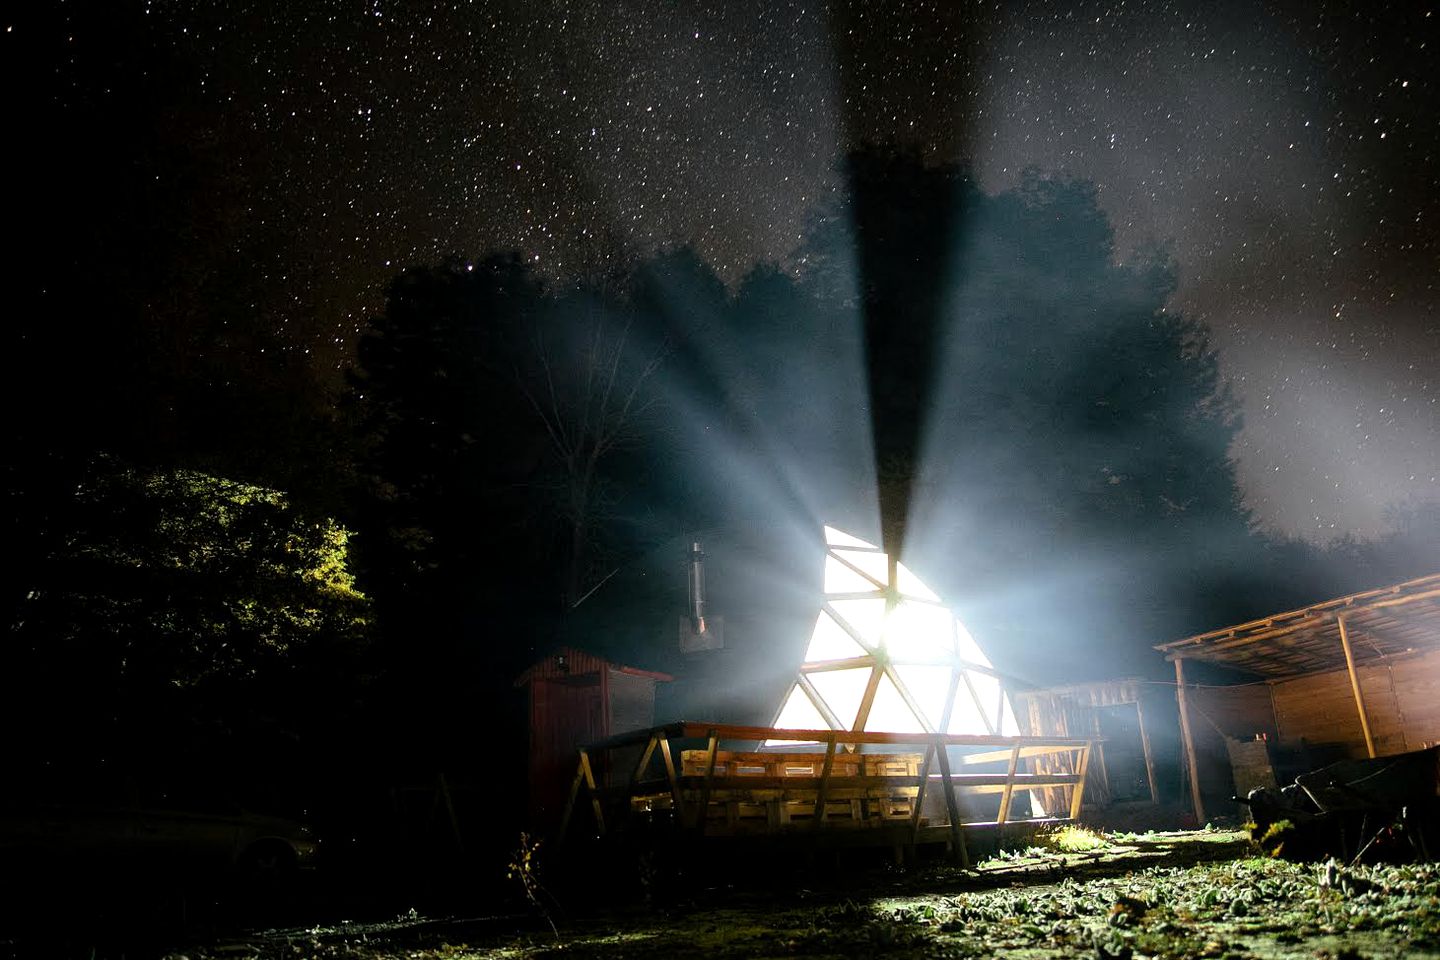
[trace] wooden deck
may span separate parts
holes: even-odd
[[[1088,739],[798,730],[704,723],[680,722],[617,736],[581,748],[561,827],[563,841],[578,804],[587,801],[599,835],[663,816],[694,837],[793,836],[797,833],[837,840],[848,833],[854,842],[874,841],[909,845],[944,840],[956,860],[968,864],[963,828],[981,818],[964,816],[968,798],[998,794],[998,813],[987,825],[1002,827],[1010,821],[1016,793],[1060,789],[1068,794],[1068,810],[1052,811],[1046,822],[1079,816],[1092,741]],[[1067,772],[1030,772],[1038,757]],[[893,753],[852,753],[869,744],[897,748]],[[785,740],[797,749],[755,749],[757,744]],[[684,749],[685,742],[703,742],[702,749]]]

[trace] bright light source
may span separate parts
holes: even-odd
[[[941,603],[939,597],[902,563],[894,564],[894,583],[888,556],[873,545],[828,526],[824,585],[828,607],[817,616],[801,672],[824,705],[824,712],[799,685],[792,686],[774,726],[795,729],[856,728],[869,731],[922,732],[938,730],[948,711],[950,717],[946,733],[1018,735],[1016,717],[997,677],[974,667],[990,668],[990,661],[965,627]],[[864,696],[875,670],[883,671],[867,711]],[[856,661],[839,671],[830,667],[838,660]]]

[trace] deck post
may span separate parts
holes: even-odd
[[[950,823],[950,829],[954,855],[962,868],[967,869],[971,866],[964,839],[958,802],[955,794],[947,748],[943,741],[938,738],[935,744],[936,753],[944,783],[944,792]]]
[[[1009,762],[1007,773],[1007,780],[1003,790],[997,816],[997,828],[1004,825],[1007,821],[1012,800],[1014,785],[1014,779],[1017,773],[1021,750],[1021,745],[1017,743],[1012,752]]]
[[[659,735],[652,735],[649,739],[646,747],[631,777],[631,793],[633,794],[634,788],[643,778],[644,773],[649,766],[659,741]]]
[[[922,813],[921,813],[926,795],[931,766],[935,753],[935,748],[933,744],[928,747],[919,770],[919,782],[917,788],[917,792],[911,817],[911,837],[910,846],[912,850],[918,842],[921,825]]]
[[[695,826],[697,833],[703,836],[708,821],[708,809],[717,757],[718,739],[717,731],[712,728],[707,733],[708,744],[706,765]]]
[[[590,795],[593,810],[599,835],[603,836],[606,833],[602,807],[592,770],[587,751],[581,747],[580,752],[580,771]]]
[[[820,779],[817,790],[813,814],[812,829],[819,830],[824,821],[826,796],[831,775],[836,747],[836,739],[833,733],[827,738],[828,742]]]
[[[578,793],[584,777],[583,767],[577,762],[576,772],[569,789],[560,824],[557,839],[557,845],[563,844],[568,832],[569,825],[573,812],[575,803],[578,797]]]
[[[1183,658],[1176,657],[1175,662],[1177,692],[1182,736],[1190,782],[1191,798],[1198,825],[1202,825],[1206,819],[1198,776],[1198,766],[1188,712],[1188,706],[1183,669]]]
[[[1159,803],[1159,796],[1150,741],[1146,725],[1146,721],[1141,701],[1141,695],[1137,692],[1135,704],[1137,713],[1137,720],[1145,763],[1151,803]]]
[[[1367,751],[1369,758],[1375,758],[1377,755],[1358,676],[1356,670],[1353,652],[1348,633],[1346,618],[1342,615],[1337,615],[1336,620],[1346,661],[1347,669]]]
[[[668,739],[663,733],[658,736],[660,748],[668,782],[671,790],[673,815],[679,819],[679,823],[683,827],[685,820],[685,812],[682,794]]]
[[[1070,819],[1073,821],[1078,819],[1082,808],[1083,798],[1090,759],[1094,745],[1093,741],[1081,748],[1080,758],[1077,767],[1077,778],[1072,790],[1070,810]]]

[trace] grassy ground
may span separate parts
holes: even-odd
[[[1175,834],[1050,836],[1039,846],[1003,854],[966,872],[948,867],[821,878],[811,885],[777,885],[763,891],[709,890],[664,907],[556,917],[559,938],[539,915],[486,922],[404,920],[391,924],[291,931],[185,951],[192,960],[226,957],[293,958],[307,956],[368,960],[492,957],[531,960],[708,957],[924,957],[1115,958],[1297,958],[1335,960],[1364,957],[1440,957],[1440,865],[1349,869],[1335,864],[1295,864],[1253,857],[1242,833],[1192,832]]]

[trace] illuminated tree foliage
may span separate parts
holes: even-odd
[[[76,740],[99,745],[121,730],[174,724],[173,736],[186,736],[186,726],[221,724],[231,732],[244,726],[292,724],[314,704],[327,703],[351,676],[369,626],[368,600],[358,591],[348,565],[348,531],[330,518],[303,516],[280,492],[189,470],[146,471],[103,458],[93,461],[48,537],[50,554],[24,574],[30,587],[12,628],[13,656],[5,672],[27,692],[26,702],[44,705],[53,733],[67,728]]]

